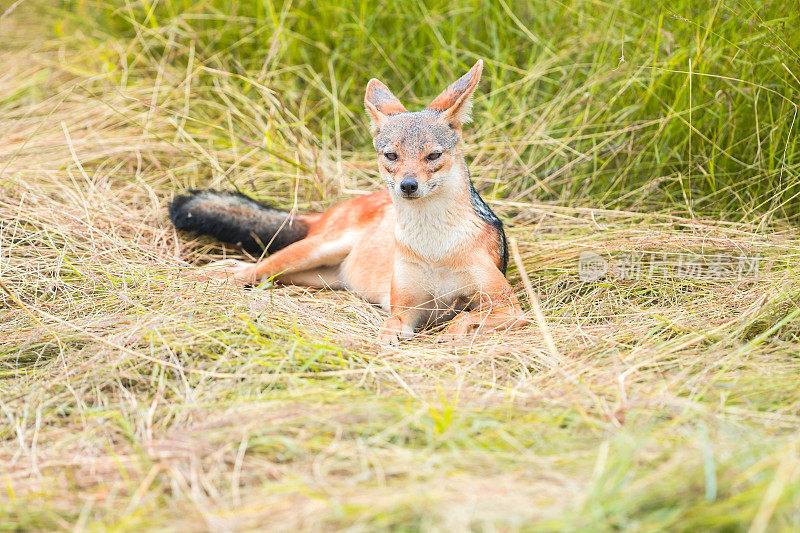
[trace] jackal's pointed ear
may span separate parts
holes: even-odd
[[[442,119],[446,120],[452,128],[459,129],[461,125],[470,121],[471,102],[470,98],[478,84],[481,76],[483,61],[479,59],[470,70],[436,97],[427,109],[439,112]]]
[[[391,92],[386,85],[378,80],[373,78],[368,83],[365,96],[365,107],[371,118],[373,133],[376,133],[385,122],[389,116],[401,113],[408,112],[402,104]]]

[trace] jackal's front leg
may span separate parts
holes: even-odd
[[[395,344],[401,339],[407,339],[413,337],[415,329],[421,318],[427,312],[426,301],[430,299],[418,291],[404,287],[393,280],[390,295],[390,317],[384,322],[379,331],[378,340],[379,344]]]
[[[494,330],[514,328],[528,323],[521,308],[517,297],[502,272],[497,270],[491,273],[488,280],[481,285],[481,290],[473,296],[472,310],[456,316],[450,323],[443,334],[438,337],[437,341],[446,341],[465,337],[469,335],[485,333]]]

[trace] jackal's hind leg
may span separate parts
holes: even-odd
[[[333,281],[331,267],[337,267],[349,253],[353,244],[348,238],[334,241],[327,241],[318,236],[310,236],[286,247],[254,264],[239,262],[224,264],[210,265],[209,276],[231,280],[242,286],[257,284],[275,277],[278,282],[288,284],[299,284],[317,286],[324,286],[326,281]]]

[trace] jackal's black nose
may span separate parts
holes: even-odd
[[[417,191],[418,187],[418,183],[415,179],[411,178],[406,178],[401,181],[400,186],[401,191],[405,194],[411,194]]]

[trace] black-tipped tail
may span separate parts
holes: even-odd
[[[190,190],[187,194],[176,197],[169,205],[169,217],[177,229],[190,231],[214,237],[225,243],[241,247],[252,255],[260,255],[265,248],[272,253],[304,238],[308,232],[308,225],[297,219],[289,219],[289,213],[279,210],[238,193],[211,191]]]

